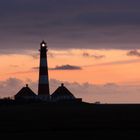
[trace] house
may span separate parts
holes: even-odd
[[[36,99],[37,95],[28,87],[28,84],[26,84],[26,86],[21,89],[15,96],[15,100],[31,100]]]
[[[82,101],[82,99],[79,99],[74,96],[64,85],[63,82],[60,87],[57,88],[51,96],[51,100],[55,102],[60,101]]]

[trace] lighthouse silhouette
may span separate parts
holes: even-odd
[[[38,95],[43,99],[50,99],[50,96],[49,83],[48,67],[47,58],[47,51],[48,51],[46,42],[44,41],[42,41],[40,45],[40,51],[39,49],[40,53],[40,61],[39,74],[39,78],[38,91]]]

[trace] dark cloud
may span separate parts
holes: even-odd
[[[80,48],[103,49],[110,49],[114,48],[119,49],[132,49],[139,48],[140,27],[140,7],[139,9],[140,1],[138,0],[87,0],[28,0],[21,1],[15,0],[10,1],[8,0],[1,0],[0,3],[0,47],[1,53],[24,53],[31,50],[36,50],[39,46],[40,41],[44,39],[48,41],[50,49],[63,49]]]
[[[105,55],[98,55],[94,54],[92,55],[86,52],[85,51],[82,55],[82,56],[87,57],[92,57],[96,59],[101,59],[105,57]]]
[[[135,56],[140,57],[140,52],[137,50],[132,50],[128,52],[127,55],[130,56]]]
[[[75,66],[67,64],[68,65],[57,66],[54,68],[50,68],[50,70],[81,70],[82,68],[78,66]]]

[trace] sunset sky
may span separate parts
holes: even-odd
[[[52,92],[63,82],[76,97],[81,97],[84,101],[93,102],[100,101],[104,103],[140,103],[140,0],[23,0],[1,0],[0,3],[0,97],[11,96],[15,94],[27,83],[36,93],[37,91],[39,56],[39,51],[40,43],[43,39],[47,42],[49,51],[48,52],[48,60],[50,84],[51,92]]]

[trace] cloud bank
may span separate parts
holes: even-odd
[[[80,83],[72,83],[64,81],[54,80],[56,79],[51,79],[50,82],[50,89],[52,94],[61,83],[64,83],[65,85],[76,97],[83,98],[83,101],[89,102],[93,103],[99,101],[102,103],[140,103],[140,95],[139,97],[140,86],[125,85],[117,85],[114,83],[107,83],[103,85],[96,85],[88,83],[78,84]],[[35,93],[37,93],[37,86],[38,86],[37,82],[33,82],[30,80],[26,80],[28,81],[24,82],[18,79],[14,78],[10,78],[4,81],[0,81],[0,97],[4,97],[13,96],[27,83],[28,83],[30,88],[32,88]]]
[[[135,49],[140,48],[140,15],[140,11],[139,4],[140,6],[140,1],[136,0],[99,0],[61,0],[58,1],[54,0],[26,0],[22,1],[14,0],[11,1],[7,0],[0,0],[0,31],[0,53],[24,53],[30,50],[35,50],[39,48],[39,44],[43,39],[47,41],[50,48],[53,49],[64,49],[79,48],[102,49]]]

